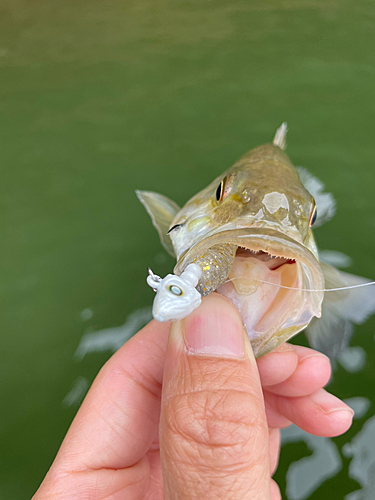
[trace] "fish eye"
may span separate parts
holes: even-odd
[[[310,217],[309,224],[310,228],[316,221],[317,217],[317,209],[316,204],[312,212]]]
[[[224,180],[222,180],[219,185],[216,191],[216,200],[218,203],[222,201],[224,190]]]
[[[179,286],[175,285],[170,285],[168,288],[169,292],[176,296],[180,296],[183,295],[183,291]]]

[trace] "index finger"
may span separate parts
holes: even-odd
[[[170,324],[157,322],[153,320],[117,351],[103,367],[97,376],[74,420],[62,445],[56,460],[62,468],[68,464],[70,470],[87,468],[94,469],[104,468],[117,469],[131,466],[140,460],[150,447],[158,429],[160,412],[161,387],[165,354]]]

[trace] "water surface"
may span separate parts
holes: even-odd
[[[334,193],[338,204],[337,216],[316,232],[320,248],[344,252],[352,258],[351,272],[375,278],[374,118],[375,114],[375,55],[374,48],[375,5],[370,1],[327,0],[184,1],[114,0],[109,2],[0,0],[0,124],[1,170],[0,194],[2,227],[0,270],[1,316],[1,435],[0,499],[19,500],[30,497],[45,474],[76,411],[78,402],[107,357],[147,319],[153,294],[145,284],[145,270],[149,265],[161,276],[172,270],[173,260],[165,255],[145,212],[133,193],[136,188],[160,191],[182,204],[251,148],[269,140],[282,120],[289,122],[288,153],[294,163],[308,167]],[[357,405],[357,418],[348,434],[332,440],[307,437],[295,429],[287,432],[281,462],[276,477],[284,497],[291,500],[345,498],[352,500],[370,498],[374,471],[374,428],[375,374],[374,318],[357,328],[352,347],[338,364],[329,390]]]

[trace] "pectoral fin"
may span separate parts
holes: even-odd
[[[361,324],[371,315],[375,313],[375,285],[368,286],[340,291],[325,292],[322,308],[322,314],[321,318],[313,318],[305,331],[311,347],[325,353],[332,358],[336,358],[342,350],[348,346],[354,330],[354,324]],[[325,285],[326,289],[338,288],[370,282],[370,280],[364,278],[340,271],[328,265],[322,263],[321,265],[325,279]]]
[[[144,206],[151,218],[154,226],[157,230],[162,244],[171,256],[175,256],[175,252],[170,238],[167,233],[175,216],[178,212],[180,208],[175,202],[160,194],[153,192],[136,190],[136,194],[138,198]]]
[[[314,225],[314,229],[322,225],[334,216],[336,209],[336,203],[332,194],[324,191],[324,183],[312,175],[308,170],[303,167],[296,167],[301,181],[304,186],[314,198],[317,206],[317,219]]]

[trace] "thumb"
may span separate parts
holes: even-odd
[[[250,343],[237,310],[229,300],[214,292],[204,299],[200,307],[184,320],[172,324],[167,351],[163,385],[160,430],[160,449],[163,474],[165,500],[230,498],[234,500],[260,499],[265,500],[270,498],[270,474],[268,430],[259,376]]]

